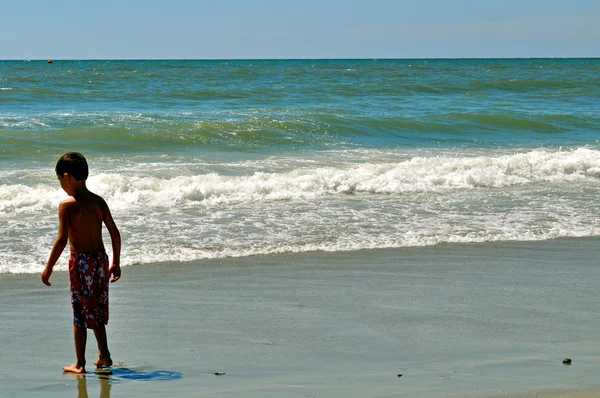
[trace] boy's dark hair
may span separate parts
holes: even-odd
[[[58,176],[62,176],[65,173],[69,174],[75,178],[75,180],[79,181],[86,180],[88,176],[88,166],[87,162],[85,158],[81,153],[75,152],[68,152],[63,155],[58,161],[55,168],[56,173]]]

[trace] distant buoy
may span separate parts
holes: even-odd
[[[50,64],[54,62],[52,60],[48,60],[47,63]]]

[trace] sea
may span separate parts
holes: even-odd
[[[320,251],[331,252],[501,241],[535,241],[600,235],[600,59],[346,59],[338,60],[54,60],[0,61],[0,273],[36,273],[42,270],[58,231],[57,205],[68,196],[60,188],[54,169],[57,159],[68,150],[84,153],[90,166],[89,188],[106,199],[123,237],[122,264],[126,266],[166,262],[199,262],[204,259]],[[66,252],[55,269],[66,269]],[[104,237],[110,253],[110,238]]]

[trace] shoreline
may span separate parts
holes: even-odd
[[[135,382],[116,373],[109,382],[115,396],[265,396],[388,397],[402,395],[418,397],[487,396],[599,397],[600,384],[596,381],[600,352],[596,286],[600,248],[598,237],[549,241],[452,244],[413,248],[364,250],[356,252],[320,252],[206,260],[186,263],[166,263],[123,267],[123,278],[111,287],[111,319],[107,329],[116,370],[130,369],[140,377],[162,371],[183,375],[180,380]],[[66,272],[53,273],[53,288],[44,287],[36,274],[0,274],[0,301],[5,320],[0,327],[1,382],[9,395],[57,397],[71,394],[75,384],[59,372],[62,366],[72,362],[73,352]],[[100,386],[96,376],[88,375],[87,388],[92,396]],[[88,364],[94,361],[94,340],[88,339]],[[560,363],[567,356],[574,360],[568,368]]]
[[[188,261],[178,261],[174,260],[145,263],[137,263],[126,265],[121,265],[122,269],[172,266],[181,267],[199,265],[209,266],[213,263],[221,265],[222,263],[235,262],[247,264],[267,262],[280,261],[285,261],[286,257],[295,258],[304,256],[308,258],[332,255],[365,256],[372,254],[391,252],[403,252],[410,253],[417,251],[433,252],[446,250],[453,253],[458,251],[481,248],[482,249],[489,248],[493,250],[504,248],[516,249],[521,248],[532,249],[532,246],[539,245],[543,246],[556,244],[561,245],[567,245],[571,243],[578,245],[582,242],[587,246],[596,243],[600,246],[600,236],[583,236],[581,237],[562,237],[540,240],[525,240],[519,241],[505,240],[478,242],[445,242],[421,246],[383,247],[332,251],[326,250],[303,251],[220,257],[196,259]],[[60,269],[61,265],[66,266],[67,255],[68,248],[66,248],[61,258],[57,261],[53,274],[67,275],[67,269]],[[38,272],[20,272],[16,273],[0,273],[0,278],[25,275],[37,275]],[[111,248],[107,245],[106,251],[111,259]],[[41,262],[39,272],[43,270],[45,263]]]

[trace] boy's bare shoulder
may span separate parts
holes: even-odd
[[[92,193],[94,200],[97,204],[103,207],[107,207],[107,204],[103,197],[99,195]]]
[[[59,206],[59,210],[65,211],[69,211],[71,209],[78,209],[82,206],[86,207],[90,205],[104,211],[108,206],[105,200],[100,196],[92,192],[88,192],[88,193],[85,197],[77,199],[73,197],[70,197],[60,202]]]
[[[95,194],[90,192],[91,196],[91,203],[92,201],[94,207],[98,210],[101,215],[101,218],[103,218],[105,213],[108,209],[108,205],[102,196]]]
[[[76,204],[76,200],[72,197],[70,197],[64,200],[59,203],[59,210],[67,210]]]

